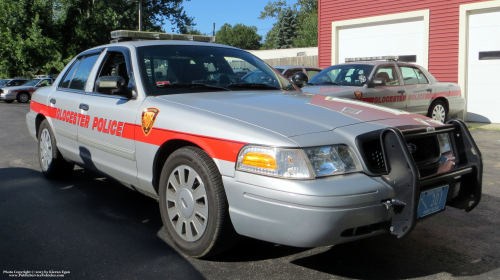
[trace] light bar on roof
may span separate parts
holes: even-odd
[[[400,57],[398,56],[374,56],[372,57],[363,57],[351,58],[347,58],[346,57],[345,62],[350,62],[367,61],[372,61],[385,60],[389,61],[394,60],[396,60]]]
[[[126,38],[132,40],[182,40],[204,42],[215,42],[215,37],[211,36],[192,35],[184,34],[174,34],[155,32],[132,31],[128,30],[119,30],[111,32],[111,39],[122,39]]]

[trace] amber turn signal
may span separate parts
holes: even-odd
[[[242,164],[250,166],[275,170],[277,168],[277,164],[275,159],[271,155],[264,153],[250,152],[245,154],[243,160],[242,159]]]

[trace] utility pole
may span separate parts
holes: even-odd
[[[132,2],[138,2],[139,4],[139,10],[138,14],[139,20],[139,31],[142,31],[142,0],[127,0],[125,1]]]
[[[214,22],[213,27],[213,35],[215,38],[215,31],[216,25]]]
[[[138,11],[139,15],[139,31],[142,31],[142,0],[140,0],[139,3],[139,13]]]

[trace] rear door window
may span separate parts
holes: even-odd
[[[74,74],[74,75],[70,83],[68,88],[78,90],[85,90],[85,86],[91,71],[95,63],[99,56],[97,55],[93,55],[86,57],[82,60]]]
[[[414,71],[417,69],[410,67],[401,67],[401,71],[405,85],[420,84],[419,79],[416,72]]]
[[[420,70],[415,68],[416,69],[414,69],[416,73],[420,84],[428,84],[429,82],[425,76]]]
[[[396,68],[393,66],[384,66],[380,68],[379,68],[376,73],[375,78],[384,78],[386,82],[386,85],[399,85],[399,80],[397,75]]]
[[[69,88],[70,83],[77,68],[81,61],[79,58],[78,60],[74,62],[74,63],[71,67],[66,73],[65,78],[64,76],[62,83],[58,86],[61,88]]]

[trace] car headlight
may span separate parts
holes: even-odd
[[[361,169],[359,161],[357,157],[349,147],[345,145],[328,146],[300,149],[287,149],[257,146],[246,146],[240,152],[237,160],[236,169],[249,172],[271,176],[294,179],[312,179],[318,177],[334,175],[360,171]]]
[[[311,163],[316,176],[317,177],[334,175],[361,171],[361,165],[355,153],[346,145],[334,145],[330,146],[327,146],[303,149],[307,155]]]
[[[451,146],[449,136],[448,134],[439,134],[438,137],[438,139],[441,151],[441,154],[443,154],[451,151]]]

